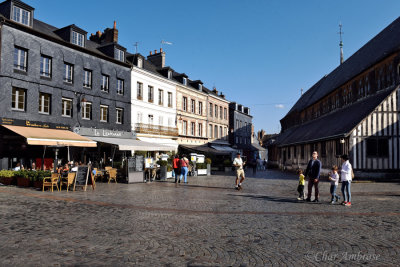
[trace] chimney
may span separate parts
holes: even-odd
[[[103,33],[101,31],[97,31],[96,34],[96,35],[91,34],[90,39],[92,41],[94,41],[100,44],[103,43],[118,43],[118,31],[116,27],[116,21],[114,21],[114,24],[112,29],[108,28],[105,29]]]
[[[155,51],[154,49],[154,56],[150,51],[150,55],[147,57],[147,61],[148,60],[158,68],[164,68],[165,66],[165,52],[161,51],[163,50],[161,48],[159,54],[156,49]]]
[[[150,51],[149,55],[152,55],[152,51]]]
[[[218,94],[218,92],[215,86],[214,85],[213,90],[212,92],[216,94],[217,96]]]

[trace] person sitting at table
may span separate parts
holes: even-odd
[[[72,173],[73,172],[77,172],[78,170],[78,162],[75,162],[74,167],[71,168]]]

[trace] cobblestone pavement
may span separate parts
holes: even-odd
[[[321,203],[304,203],[296,200],[297,178],[292,174],[268,170],[255,175],[248,174],[243,191],[234,191],[233,186],[234,176],[189,177],[189,184],[175,184],[170,181],[141,184],[114,184],[98,183],[96,190],[69,192],[43,192],[30,189],[7,186],[0,186],[0,266],[238,266],[328,266],[341,265],[398,266],[400,259],[400,205],[400,183],[352,183],[352,207],[329,204],[329,184],[325,182],[320,183]]]

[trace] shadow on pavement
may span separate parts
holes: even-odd
[[[246,195],[237,195],[231,194],[229,195],[240,197],[244,197],[253,199],[257,199],[269,201],[276,202],[296,203],[304,203],[304,201],[300,201],[296,199],[288,198],[276,197],[268,196],[264,196]],[[318,203],[314,203],[312,204],[316,204]]]

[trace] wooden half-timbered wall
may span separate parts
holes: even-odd
[[[400,167],[400,122],[399,120],[400,110],[399,106],[400,102],[400,89],[397,89],[390,95],[368,116],[352,131],[350,138],[350,155],[354,170],[363,170],[363,172],[391,171],[399,173]],[[377,140],[388,140],[384,142],[389,146],[386,148],[377,148],[385,151],[385,155],[375,156],[368,152],[368,139],[370,138]]]

